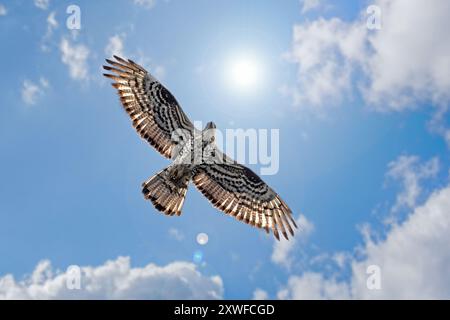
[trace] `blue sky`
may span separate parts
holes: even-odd
[[[28,277],[42,259],[50,261],[54,269],[63,272],[70,265],[99,266],[120,256],[129,257],[133,268],[143,268],[151,263],[163,267],[177,261],[193,267],[207,281],[213,276],[220,276],[219,296],[228,299],[260,297],[297,298],[296,292],[315,292],[300,281],[310,274],[318,275],[319,285],[326,289],[330,282],[349,288],[358,278],[355,265],[371,256],[368,239],[362,226],[369,226],[376,245],[388,245],[389,235],[415,216],[421,206],[434,200],[431,195],[447,189],[449,163],[447,139],[450,143],[447,115],[449,84],[448,46],[437,47],[422,45],[419,31],[415,42],[412,30],[403,30],[405,42],[390,41],[395,25],[388,22],[414,20],[422,5],[414,0],[410,11],[400,8],[403,2],[383,11],[383,29],[370,31],[365,28],[365,9],[371,1],[347,1],[337,4],[324,1],[123,1],[76,1],[81,10],[81,29],[75,32],[66,27],[68,1],[2,1],[0,6],[1,76],[0,141],[1,154],[0,215],[0,277],[11,273],[17,282]],[[297,218],[302,214],[306,221],[292,245],[274,243],[274,239],[213,209],[205,198],[191,184],[181,217],[167,217],[157,212],[141,195],[140,184],[169,163],[137,137],[112,88],[102,76],[101,66],[109,52],[108,45],[154,72],[175,96],[191,119],[206,122],[212,120],[221,128],[280,129],[280,169],[276,175],[262,177],[287,201]],[[245,93],[229,84],[226,74],[227,63],[243,53],[249,53],[264,66],[264,76],[258,87]],[[438,13],[446,3],[437,1],[430,14],[436,24],[426,27],[432,30],[443,30]],[[209,243],[201,247],[195,240],[200,231],[209,234]],[[403,49],[409,54],[398,59],[384,55],[391,47],[400,55]],[[450,297],[450,290],[432,290],[430,296]],[[163,297],[194,297],[190,294],[158,293]],[[345,267],[336,264],[337,253],[344,253]],[[193,262],[193,256],[199,249],[203,254],[203,262]],[[387,297],[401,297],[401,291],[385,291]],[[144,291],[139,299],[159,296]],[[390,1],[373,1],[385,9]],[[422,63],[423,54],[436,64]],[[429,266],[427,272],[439,271],[438,266]],[[425,51],[418,53],[413,50],[415,45]],[[114,37],[120,44],[110,44]],[[4,285],[0,293],[9,291]]]

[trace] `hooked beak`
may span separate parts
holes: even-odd
[[[208,122],[205,128],[206,129],[216,129],[216,125],[212,122]]]

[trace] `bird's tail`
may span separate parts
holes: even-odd
[[[147,180],[142,184],[144,197],[152,202],[156,209],[168,215],[175,215],[173,214],[181,215],[181,211],[185,198],[190,178],[190,177],[174,175],[173,171],[170,166]]]

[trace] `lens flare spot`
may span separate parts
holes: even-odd
[[[193,259],[194,262],[199,264],[200,263],[202,262],[203,258],[203,253],[200,251],[198,250],[194,252]]]
[[[209,239],[208,234],[204,233],[199,233],[196,238],[198,244],[202,245],[206,245],[208,243]]]

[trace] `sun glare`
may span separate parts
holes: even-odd
[[[228,80],[231,85],[236,88],[240,90],[247,90],[254,89],[260,84],[262,75],[262,68],[261,64],[257,59],[250,57],[241,57],[232,60],[228,65]]]

